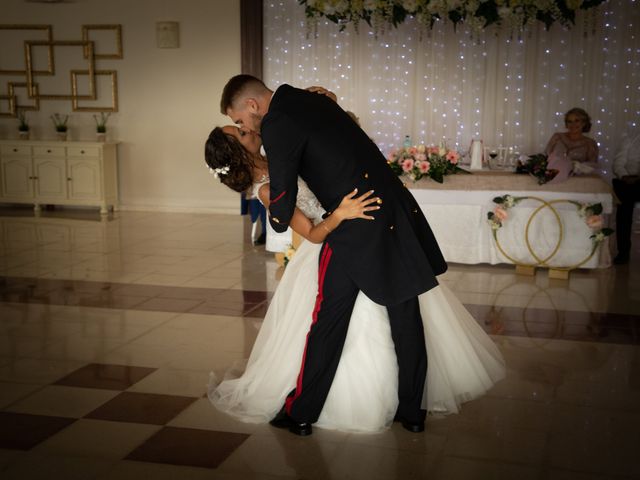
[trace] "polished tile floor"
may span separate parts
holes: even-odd
[[[298,438],[265,425],[243,424],[217,412],[204,397],[211,372],[218,376],[248,355],[281,272],[269,253],[249,243],[245,218],[219,215],[119,212],[104,222],[91,211],[46,211],[37,219],[26,208],[0,211],[0,477],[4,479],[271,479],[571,479],[640,478],[640,235],[636,234],[631,265],[601,270],[574,272],[568,281],[550,280],[544,270],[532,277],[517,276],[511,267],[452,265],[442,280],[455,292],[500,347],[507,361],[508,375],[484,397],[466,404],[459,415],[428,419],[425,434],[411,434],[395,425],[383,434],[362,435],[316,429],[310,438]]]

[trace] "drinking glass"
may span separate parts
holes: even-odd
[[[489,161],[489,168],[492,169],[496,169],[498,165],[497,164],[498,151],[495,149],[490,149],[488,154],[490,158]]]

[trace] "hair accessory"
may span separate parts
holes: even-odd
[[[215,169],[208,166],[210,173],[214,175],[215,178],[220,178],[220,176],[228,174],[230,170],[230,166],[228,164],[227,166],[216,168]]]

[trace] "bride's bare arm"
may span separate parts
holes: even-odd
[[[381,202],[378,197],[371,197],[373,191],[367,192],[356,198],[357,189],[344,196],[338,208],[320,223],[316,225],[302,213],[303,212],[296,207],[290,222],[291,228],[297,233],[312,243],[322,243],[330,233],[334,230],[345,220],[360,218],[368,220],[374,220],[374,217],[367,215],[367,212],[378,210]],[[267,209],[269,205],[269,185],[268,183],[260,187],[258,195]]]

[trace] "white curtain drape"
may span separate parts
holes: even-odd
[[[607,177],[621,136],[627,131],[640,128],[640,2],[633,0],[610,0],[596,10],[595,28],[583,12],[579,13],[575,26],[571,31],[555,24],[548,32],[539,24],[520,37],[491,29],[474,36],[462,25],[455,32],[451,23],[438,23],[431,32],[423,31],[413,19],[376,36],[365,23],[361,23],[357,34],[350,25],[343,33],[334,23],[320,19],[316,36],[309,32],[303,8],[294,0],[264,0],[264,81],[270,88],[285,83],[301,87],[320,84],[336,92],[341,105],[358,116],[362,126],[385,153],[401,145],[405,135],[410,135],[414,143],[439,143],[443,140],[461,151],[467,150],[473,138],[483,139],[485,146],[512,146],[522,153],[541,153],[553,132],[564,130],[564,112],[575,106],[585,108],[594,121],[590,135],[600,144],[600,160],[603,172]]]

